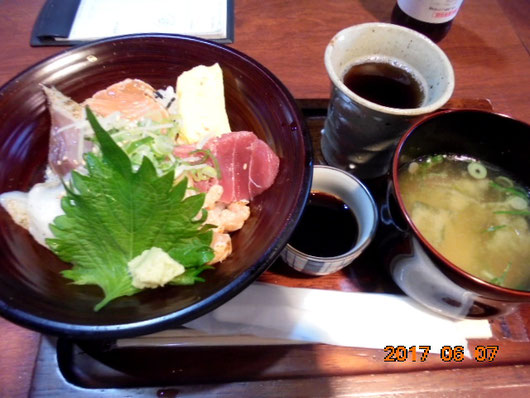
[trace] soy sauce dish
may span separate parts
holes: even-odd
[[[433,114],[413,126],[401,139],[394,155],[387,199],[381,210],[381,216],[386,244],[380,250],[395,282],[406,294],[437,313],[454,318],[490,318],[513,311],[521,303],[530,301],[530,231],[529,192],[530,182],[528,149],[530,145],[530,125],[503,115],[478,110],[448,110]],[[427,193],[418,200],[410,201],[411,186],[413,191]],[[419,174],[417,185],[410,185],[409,177],[402,174]],[[441,193],[436,190],[432,183],[442,186]],[[443,200],[434,203],[436,196]]]
[[[367,188],[354,176],[342,170],[330,166],[316,165],[313,170],[313,177],[310,196],[300,220],[295,230],[282,254],[283,260],[290,266],[300,272],[312,275],[324,275],[336,272],[352,263],[369,245],[375,234],[378,221],[378,213],[376,204]]]

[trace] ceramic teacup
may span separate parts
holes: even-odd
[[[325,51],[325,65],[332,84],[331,97],[321,143],[323,155],[328,164],[348,171],[363,179],[369,179],[381,176],[388,172],[393,152],[400,137],[412,124],[416,117],[435,111],[446,103],[452,94],[454,87],[454,72],[449,60],[443,51],[433,42],[425,36],[410,29],[388,23],[366,23],[347,28],[339,32],[332,38]],[[421,88],[423,97],[418,106],[407,108],[385,106],[367,99],[347,87],[344,82],[344,76],[353,66],[367,63],[387,63],[406,71],[417,81]]]

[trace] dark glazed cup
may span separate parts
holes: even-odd
[[[385,261],[396,284],[409,296],[438,313],[455,318],[487,318],[511,312],[522,302],[530,302],[530,292],[505,288],[489,283],[466,272],[445,258],[426,240],[415,226],[403,203],[398,180],[398,171],[403,164],[422,156],[437,154],[458,154],[482,160],[498,166],[517,178],[525,186],[530,186],[530,157],[527,152],[530,147],[530,125],[502,115],[477,110],[450,110],[436,113],[424,119],[409,129],[400,141],[394,155],[386,203],[382,208],[381,220],[388,231],[384,244]]]
[[[440,48],[426,37],[410,29],[387,23],[366,23],[349,27],[338,32],[327,45],[324,58],[326,69],[332,84],[332,88],[328,111],[321,142],[323,156],[329,165],[346,170],[361,179],[369,179],[383,176],[388,172],[395,147],[400,137],[412,124],[415,118],[437,110],[449,100],[454,88],[454,73],[450,61]],[[384,106],[370,101],[350,90],[343,82],[343,77],[352,66],[368,62],[388,63],[407,71],[416,77],[424,94],[424,101],[415,108],[397,108]]]

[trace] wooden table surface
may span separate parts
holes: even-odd
[[[315,0],[269,0],[263,1],[235,0],[235,41],[233,47],[251,56],[269,68],[288,88],[297,99],[329,98],[329,83],[323,63],[323,55],[326,44],[336,31],[354,24],[377,21],[388,22],[394,0],[337,0],[330,2]],[[466,0],[463,5],[449,34],[439,45],[446,52],[454,67],[456,76],[455,98],[481,98],[490,100],[494,110],[530,122],[530,2],[526,0]],[[529,356],[520,354],[529,352],[530,311],[528,307],[518,315],[520,332],[519,341],[503,340],[499,342],[504,360],[501,366],[463,371],[458,377],[451,372],[428,376],[430,382],[451,383],[469,377],[469,382],[460,396],[474,396],[473,387],[483,396],[495,396],[503,391],[510,396],[527,396],[530,377]],[[4,83],[29,66],[64,49],[60,47],[47,47],[33,48],[29,46],[31,28],[45,0],[0,0],[0,85]],[[24,397],[28,395],[41,335],[0,319],[0,397]],[[416,375],[387,380],[389,391],[413,391],[405,386],[405,382],[414,382]],[[270,281],[297,286],[296,279],[270,273],[266,276]],[[356,391],[369,394],[369,374],[357,379],[344,379],[348,382],[364,383],[365,389]],[[340,356],[327,355],[324,348],[320,353],[322,361],[340,361]],[[348,395],[348,384],[339,384],[337,394]]]

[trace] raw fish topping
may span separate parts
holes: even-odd
[[[225,203],[244,200],[250,200],[270,187],[275,180],[279,167],[279,158],[266,143],[258,139],[254,133],[246,131],[227,133],[218,138],[211,139],[204,145],[203,149],[209,150],[217,162],[221,178],[214,177],[207,180],[198,182],[195,186],[202,192],[207,192],[214,184],[220,184],[223,188],[223,193],[220,200]],[[211,159],[209,164],[214,165]],[[177,146],[176,152],[180,151]]]
[[[171,285],[193,284],[205,280],[198,274],[225,259],[232,253],[231,234],[241,228],[250,215],[249,202],[272,186],[278,173],[280,160],[271,148],[250,131],[231,132],[225,108],[222,75],[219,65],[208,66],[199,66],[183,73],[177,80],[177,86],[158,90],[138,79],[126,79],[98,92],[79,104],[53,87],[43,87],[51,117],[47,180],[32,187],[29,193],[11,192],[0,195],[0,202],[18,224],[27,229],[39,243],[49,248],[63,260],[72,264],[72,268],[61,273],[78,285],[92,284],[100,287],[105,295],[94,307],[97,311],[116,298],[138,293],[143,289]]]

